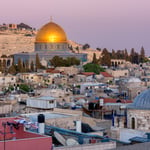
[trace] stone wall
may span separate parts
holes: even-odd
[[[150,110],[142,110],[130,109],[128,110],[127,119],[127,124],[128,128],[132,128],[135,127],[135,129],[144,131],[148,131],[149,133],[150,129]],[[135,122],[133,126],[132,119],[133,118],[134,118],[134,122]]]
[[[6,104],[2,105],[1,103],[0,108],[0,114],[6,114],[10,113],[13,109],[12,105],[10,104]]]
[[[55,147],[54,150],[93,150],[91,149],[96,150],[107,150],[111,149],[116,148],[116,142],[103,142],[105,143],[100,143],[90,144],[86,144],[75,146],[71,146],[59,147]]]
[[[0,47],[1,53],[0,51],[0,56],[3,55],[10,55],[21,52],[30,52],[34,51],[34,43],[35,39],[34,35],[33,37],[28,36],[24,36],[24,34],[14,33],[2,33],[4,34],[0,34]]]

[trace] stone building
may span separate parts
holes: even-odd
[[[138,78],[134,77],[129,77],[131,78],[121,79],[120,78],[119,86],[120,92],[125,94],[125,96],[128,96],[128,99],[132,100],[139,94],[147,88],[142,81]]]
[[[24,62],[28,61],[30,63],[33,61],[35,64],[36,58],[37,53],[40,59],[40,60],[44,60],[48,62],[47,63],[55,56],[59,56],[64,58],[71,57],[75,57],[83,62],[87,61],[87,54],[77,53],[79,54],[70,52],[68,46],[68,42],[66,34],[64,30],[57,24],[51,21],[50,22],[44,25],[38,32],[35,39],[35,44],[34,52],[28,53],[19,53],[14,55],[14,63],[17,64],[19,58]]]
[[[150,89],[148,89],[144,91],[134,99],[134,102],[128,106],[127,107],[128,111],[127,109],[127,127],[133,129],[145,131],[150,132]]]

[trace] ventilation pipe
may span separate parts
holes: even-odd
[[[45,132],[45,116],[43,114],[39,114],[38,117],[38,131],[40,134],[44,134]]]

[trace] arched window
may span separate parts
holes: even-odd
[[[112,65],[114,68],[114,62],[112,60]]]
[[[8,68],[11,64],[11,61],[9,60],[7,60],[7,66]]]
[[[135,118],[133,118],[135,117],[131,118],[131,128],[134,129],[135,129]]]
[[[47,51],[47,44],[45,44],[45,48]]]

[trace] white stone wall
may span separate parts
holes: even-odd
[[[75,146],[71,146],[59,147],[55,147],[54,150],[107,150],[116,148],[116,142],[103,142],[105,143],[100,143],[90,144],[86,144]]]
[[[16,76],[9,75],[7,76],[1,75],[0,78],[0,85],[5,86],[7,86],[11,84],[12,85],[16,83]]]

